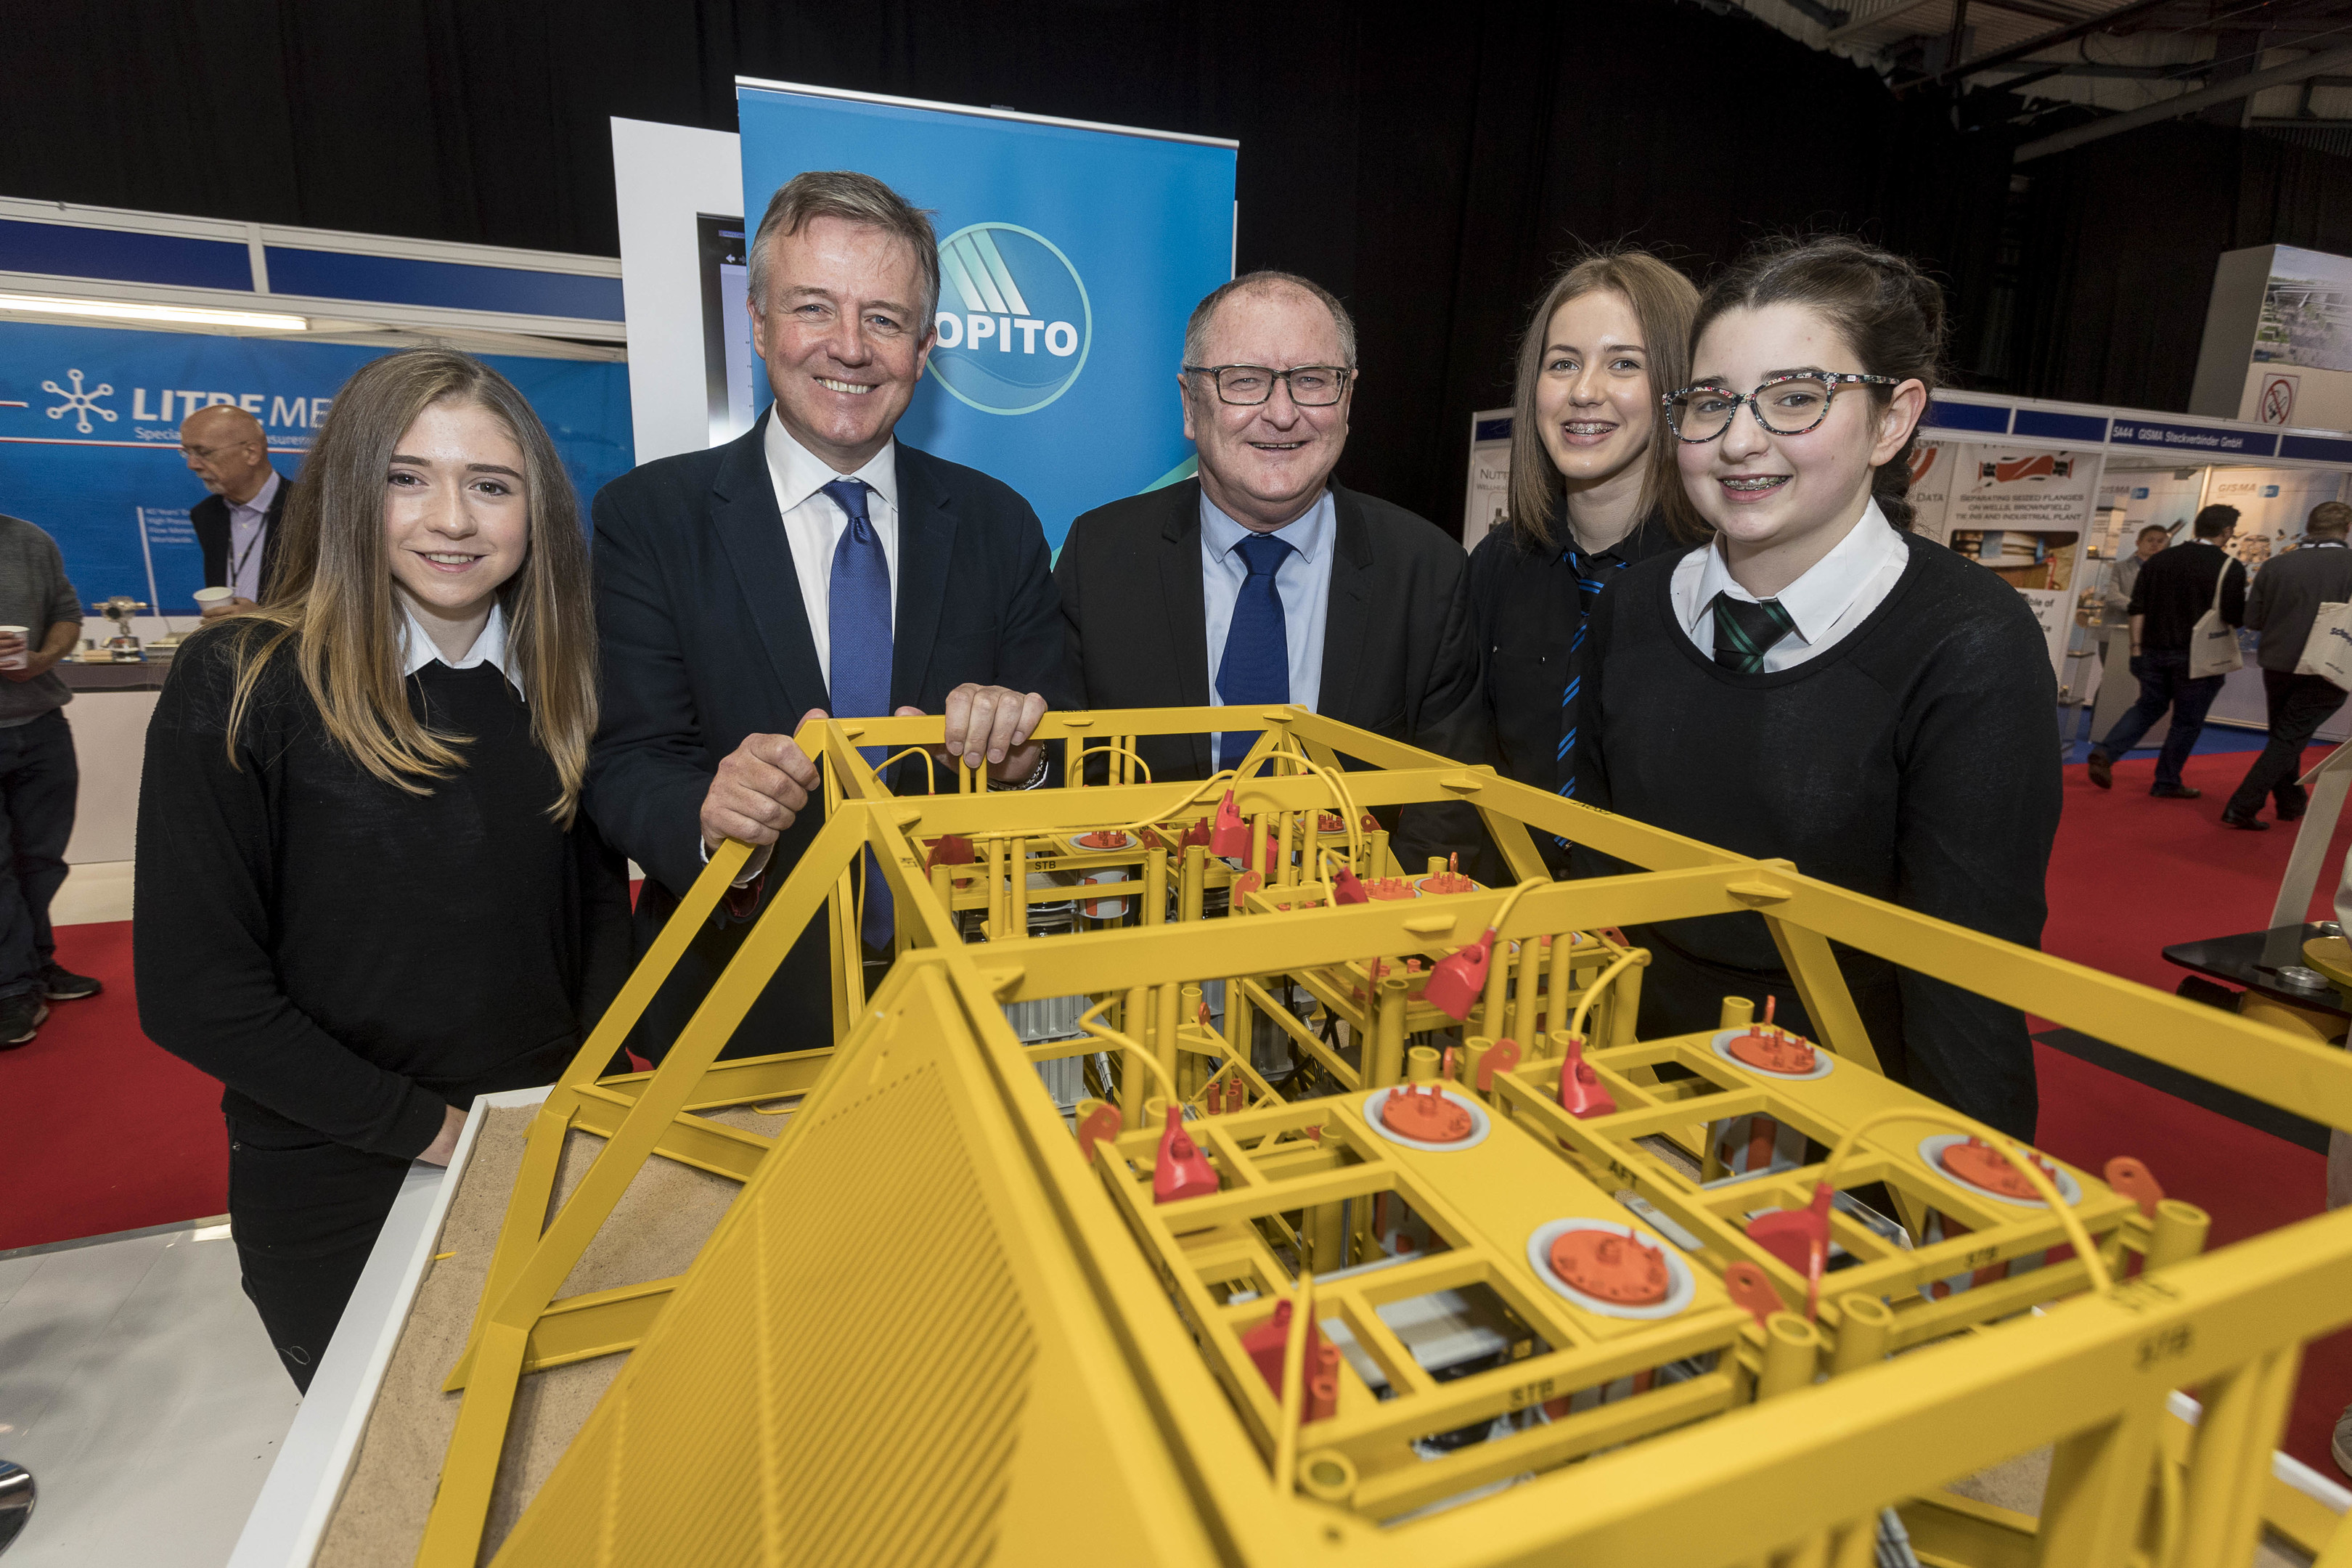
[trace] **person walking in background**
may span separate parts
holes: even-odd
[[[341,391],[306,462],[306,480],[291,505],[278,591],[256,610],[200,629],[181,647],[150,725],[140,798],[132,936],[141,1025],[150,1039],[225,1083],[230,1216],[246,1288],[296,1386],[307,1389],[412,1161],[446,1165],[475,1096],[549,1083],[564,1069],[627,972],[626,874],[579,811],[598,696],[587,549],[574,494],[544,428],[517,389],[478,360],[418,348],[364,365]]]
[[[2102,599],[2102,605],[2111,624],[2127,616],[2132,595],[2139,574],[2146,563],[2168,546],[2171,537],[2169,530],[2159,524],[2147,524],[2137,534],[2135,552],[2114,563]]]
[[[182,423],[180,449],[190,468],[211,493],[190,510],[190,521],[200,546],[205,585],[231,589],[231,598],[205,607],[207,620],[251,610],[268,597],[278,557],[278,533],[290,488],[269,461],[266,432],[256,416],[234,404],[218,404],[200,409]]]
[[[1690,383],[1666,401],[1685,503],[1716,534],[1711,545],[1632,566],[1594,605],[1585,649],[1577,756],[1578,800],[1741,855],[1792,860],[1801,872],[2008,942],[2038,944],[2046,911],[2043,886],[2061,805],[2054,679],[2041,630],[2021,598],[1990,570],[1911,531],[1910,462],[1917,425],[1937,384],[1944,315],[1937,286],[1909,261],[1846,237],[1766,243],[1709,285],[1695,318]],[[2014,1136],[2031,1140],[2038,1110],[2032,1046],[2017,1009],[1850,949],[1838,961],[1886,1075]],[[1644,1039],[1717,1028],[1726,995],[1774,999],[1780,1021],[1806,1018],[1801,997],[1762,918],[1745,912],[1663,921],[1627,931],[1654,955],[1642,984],[1639,1032]],[[1578,873],[1607,876],[1629,868],[1580,845]]]
[[[2261,633],[2257,660],[2262,668],[2268,714],[2268,742],[2224,807],[2220,821],[2233,828],[2266,831],[2270,825],[2257,817],[2266,795],[2274,798],[2277,820],[2289,823],[2304,816],[2307,795],[2297,781],[2304,750],[2316,731],[2346,702],[2347,692],[2324,675],[2294,673],[2322,604],[2352,602],[2352,548],[2346,541],[2352,525],[2352,505],[2331,500],[2315,507],[2308,516],[2305,539],[2296,548],[2263,564],[2247,598],[2243,625]]]
[[[1481,667],[1480,689],[1501,773],[1518,782],[1575,798],[1577,664],[1592,604],[1624,568],[1653,555],[1692,547],[1669,523],[1663,499],[1680,486],[1673,440],[1661,414],[1661,394],[1687,381],[1689,328],[1699,292],[1679,270],[1647,253],[1627,250],[1584,257],[1557,276],[1532,315],[1519,347],[1513,405],[1510,526],[1478,542],[1469,565],[1472,625]],[[1567,864],[1568,846],[1553,835],[1538,834],[1537,846],[1556,873]],[[1510,880],[1498,865],[1481,868],[1489,882]]]
[[[2140,684],[2140,697],[2088,753],[2087,773],[2097,788],[2111,788],[2113,763],[2124,757],[2169,709],[2173,717],[2158,757],[2150,795],[2193,800],[2202,792],[2183,783],[2182,772],[2224,676],[2191,677],[2189,649],[2197,621],[2218,605],[2222,621],[2234,627],[2244,624],[2247,574],[2224,550],[2241,516],[2237,509],[2218,503],[2203,508],[2194,520],[2194,542],[2159,552],[2141,566],[2128,606],[2131,645],[2129,668]]]
[[[0,515],[0,1050],[21,1046],[32,1040],[48,1014],[47,1003],[89,997],[102,989],[98,980],[72,973],[57,963],[48,908],[68,872],[64,854],[75,822],[79,773],[71,731],[62,710],[73,698],[53,667],[74,647],[82,629],[80,605],[51,536],[29,521]]]

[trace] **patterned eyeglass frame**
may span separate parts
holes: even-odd
[[[1183,374],[1208,374],[1219,401],[1230,406],[1260,407],[1271,399],[1275,381],[1281,381],[1297,407],[1333,407],[1344,398],[1356,373],[1353,366],[1307,365],[1279,371],[1261,365],[1237,363],[1213,366],[1182,365]],[[1222,384],[1223,371],[1245,369],[1261,372],[1270,377],[1265,395],[1253,403],[1237,401],[1225,395]],[[1312,370],[1331,373],[1338,376],[1339,389],[1330,401],[1312,404],[1299,399],[1291,376]]]
[[[1803,371],[1772,376],[1743,397],[1716,381],[1695,383],[1661,398],[1665,419],[1678,442],[1689,445],[1706,445],[1724,437],[1736,420],[1738,407],[1735,406],[1721,429],[1707,437],[1685,437],[1675,418],[1675,400],[1703,389],[1724,393],[1747,405],[1760,427],[1775,436],[1795,436],[1808,433],[1826,419],[1839,384],[1850,384],[1898,386],[1904,378],[1868,374]],[[1759,398],[1774,386],[1803,379],[1829,384],[1820,415],[1810,424],[1798,430],[1781,430],[1764,418]]]

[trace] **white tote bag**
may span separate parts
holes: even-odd
[[[2329,602],[2319,605],[2313,626],[2294,669],[2296,675],[2321,675],[2342,689],[2352,690],[2352,604]]]
[[[2195,679],[2225,675],[2242,668],[2242,658],[2235,628],[2227,624],[2220,614],[2220,606],[2231,561],[2225,556],[2222,572],[2217,583],[2213,605],[2194,623],[2189,652],[2189,678]]]

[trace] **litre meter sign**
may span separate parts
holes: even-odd
[[[1037,510],[1056,550],[1076,514],[1190,471],[1175,385],[1186,318],[1200,299],[1232,276],[1235,144],[747,81],[737,85],[747,223],[755,225],[776,188],[805,170],[848,169],[876,175],[931,216],[940,243],[941,286],[930,364],[897,435],[914,447],[984,471],[1017,489]],[[759,407],[772,400],[762,374],[754,388]]]

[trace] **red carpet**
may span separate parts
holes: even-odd
[[[226,1137],[218,1110],[220,1084],[156,1047],[140,1033],[132,987],[131,924],[126,921],[58,927],[58,961],[69,969],[100,979],[107,989],[96,998],[54,1005],[36,1040],[0,1055],[0,1189],[10,1200],[0,1207],[0,1250],[217,1215],[226,1210]]]
[[[2117,764],[2112,791],[2098,791],[2079,764],[2065,769],[2064,811],[2048,883],[2050,915],[2044,946],[2055,954],[2171,991],[2185,974],[2160,957],[2168,944],[2264,928],[2294,839],[2292,823],[2258,834],[2224,828],[2218,820],[2221,805],[2253,760],[2253,752],[2191,757],[2183,777],[2205,795],[2196,802],[2149,797],[2154,759],[2148,755]],[[2042,1106],[2037,1142],[2062,1160],[2095,1171],[2119,1152],[2143,1158],[2168,1193],[2206,1208],[2212,1217],[2211,1245],[2220,1246],[2318,1214],[2324,1208],[2325,1161],[2320,1155],[2047,1047],[2036,1047]],[[2331,1479],[2342,1480],[2327,1452],[2334,1421],[2352,1399],[2352,1332],[2312,1343],[2283,1448]],[[2352,826],[2348,811],[2330,851],[2308,918],[2327,919]],[[2327,747],[2307,752],[2305,768],[2325,758]]]
[[[128,922],[61,928],[60,961],[108,983],[104,996],[58,1006],[33,1045],[0,1055],[0,1187],[12,1200],[0,1213],[0,1249],[208,1215],[225,1209],[225,1148],[215,1083],[163,1053],[139,1035],[131,991]],[[2253,835],[2220,827],[2219,807],[2252,760],[2251,752],[2192,757],[2185,776],[2207,793],[2201,801],[2155,800],[2145,794],[2154,763],[2147,756],[2118,765],[2114,791],[2094,789],[2080,765],[2066,769],[2064,814],[2050,878],[2050,952],[2170,991],[2181,976],[2159,954],[2169,943],[2259,928],[2265,923],[2294,837],[2287,827]],[[2036,1047],[2043,1100],[2040,1143],[2066,1161],[2095,1171],[2118,1152],[2143,1158],[2171,1194],[2209,1209],[2219,1246],[2321,1212],[2325,1162],[2316,1154],[2046,1047]],[[2313,1344],[2284,1447],[2332,1478],[2327,1442],[2336,1415],[2352,1400],[2352,1333]],[[2352,824],[2348,817],[2331,853],[2311,914],[2326,919]]]

